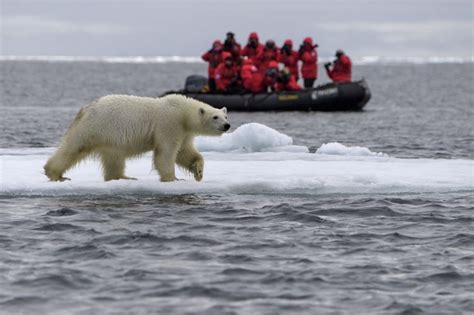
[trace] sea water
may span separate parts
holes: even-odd
[[[430,62],[362,63],[354,67],[355,77],[365,77],[374,96],[362,112],[229,113],[232,130],[220,138],[197,138],[196,145],[206,160],[203,182],[195,182],[190,175],[177,170],[180,181],[161,184],[148,154],[127,164],[127,174],[139,180],[103,182],[98,161],[88,160],[66,174],[72,181],[58,183],[46,181],[42,168],[80,107],[101,96],[114,93],[157,97],[164,91],[181,88],[187,74],[206,72],[205,65],[191,60],[143,60],[132,63],[109,60],[0,60],[0,96],[2,135],[0,145],[0,313],[97,314],[195,313],[210,314],[418,314],[462,314],[474,309],[474,225],[473,202],[474,183],[473,140],[473,64],[469,62],[436,63]],[[328,79],[321,73],[320,84]]]

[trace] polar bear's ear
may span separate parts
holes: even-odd
[[[224,114],[227,114],[227,109],[228,108],[224,107],[220,110],[222,110]]]
[[[202,107],[201,109],[200,107],[199,112],[201,115],[204,115],[205,111]]]

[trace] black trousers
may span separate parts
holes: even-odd
[[[209,77],[208,82],[209,89],[212,93],[213,92],[216,90],[216,83],[215,79],[210,79]]]
[[[315,80],[316,79],[304,79],[304,87],[307,88],[312,88],[314,84]]]

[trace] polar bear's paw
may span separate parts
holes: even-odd
[[[61,176],[63,175],[58,172],[55,172],[51,171],[47,168],[45,166],[45,174],[49,179],[51,181],[60,181],[58,182],[70,181],[71,179],[67,177]]]
[[[191,170],[193,174],[196,181],[201,181],[203,177],[203,171],[204,165],[203,161],[197,161],[191,165]]]

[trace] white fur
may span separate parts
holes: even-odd
[[[195,180],[202,180],[204,162],[201,155],[195,148],[193,144],[193,138],[198,135],[218,136],[225,132],[225,125],[228,125],[226,108],[219,110],[199,101],[180,95],[170,95],[160,98],[152,98],[122,95],[111,95],[103,97],[81,109],[65,135],[58,149],[45,165],[45,174],[53,181],[64,180],[63,173],[91,154],[100,157],[104,173],[104,180],[121,179],[130,179],[124,174],[125,166],[125,160],[130,157],[140,155],[148,151],[154,151],[154,166],[158,171],[162,181],[175,181],[175,163],[194,174]]]

